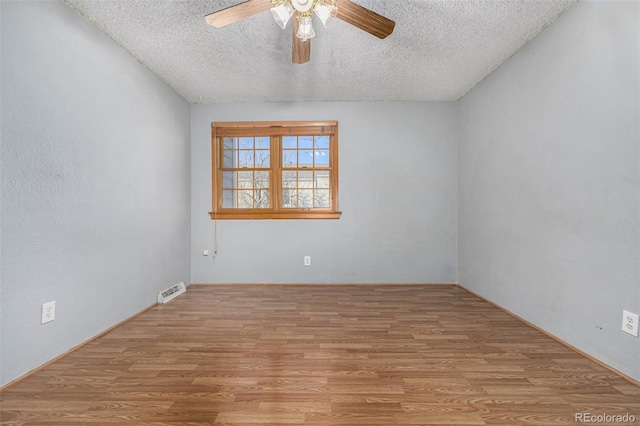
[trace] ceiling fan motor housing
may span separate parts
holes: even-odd
[[[291,0],[291,2],[294,8],[299,12],[305,12],[310,11],[312,7],[314,2],[313,0]]]

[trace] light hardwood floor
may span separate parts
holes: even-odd
[[[484,301],[455,286],[195,286],[168,304],[155,307],[0,393],[0,423],[8,425],[32,424],[89,425],[133,424],[138,425],[512,425],[575,425],[576,412],[594,415],[633,415],[640,426],[640,388],[562,345]]]

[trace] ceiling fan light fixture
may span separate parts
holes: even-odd
[[[294,11],[293,7],[289,0],[286,0],[281,3],[275,7],[271,8],[271,12],[276,23],[283,29],[285,29],[288,22],[293,15]]]
[[[312,24],[312,17],[310,13],[309,13],[299,15],[299,24],[297,33],[296,37],[300,39],[304,42],[316,36]]]
[[[359,5],[351,0],[244,0],[234,6],[227,7],[212,13],[205,15],[206,22],[215,28],[221,28],[227,25],[266,11],[270,9],[273,17],[279,26],[284,29],[293,16],[292,60],[293,64],[302,64],[308,62],[310,58],[311,44],[309,40],[315,37],[315,33],[312,23],[313,14],[317,15],[325,27],[335,18],[343,21],[382,40],[393,33],[395,22],[365,7]]]
[[[337,16],[337,8],[334,0],[317,0],[313,8],[313,10],[318,17],[321,21],[325,28],[326,28],[331,21]]]

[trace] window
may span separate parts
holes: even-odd
[[[338,174],[337,121],[320,122],[234,122],[212,123],[212,172],[213,208],[211,214],[212,219],[336,219],[340,217],[337,204],[338,196]]]

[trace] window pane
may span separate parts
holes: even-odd
[[[255,207],[258,208],[268,208],[270,207],[269,196],[269,190],[267,189],[264,189],[260,190],[256,190],[255,193]]]
[[[313,151],[311,150],[300,150],[298,153],[299,167],[313,167]]]
[[[315,173],[314,171],[315,178],[314,180],[315,184],[315,188],[329,188],[329,171],[316,171]]]
[[[319,149],[314,152],[315,163],[317,167],[328,167],[329,163],[329,150],[319,150]]]
[[[313,188],[313,171],[301,171],[299,172],[298,173],[298,188]]]
[[[282,139],[282,148],[285,149],[296,149],[297,147],[297,137],[295,136],[284,136]]]
[[[297,193],[296,189],[292,190],[287,189],[282,191],[282,207],[285,208],[293,208],[297,207]]]
[[[239,151],[239,167],[243,167],[252,168],[254,167],[254,151],[248,151],[244,150],[246,151]]]
[[[224,149],[237,149],[237,138],[231,138],[225,137],[223,140],[223,145]]]
[[[282,159],[283,167],[297,167],[297,151],[291,150],[283,150]]]
[[[314,207],[319,208],[328,208],[330,207],[329,198],[329,190],[316,190],[314,193]]]
[[[270,151],[266,150],[256,150],[255,153],[255,167],[258,168],[269,168],[270,166]]]
[[[256,171],[254,175],[254,187],[257,188],[269,188],[270,173],[267,171]]]
[[[283,171],[282,174],[282,187],[283,189],[288,188],[296,188],[297,186],[297,172],[295,171]]]
[[[298,139],[298,148],[301,149],[312,149],[313,147],[313,139],[315,139],[311,136],[299,136]]]
[[[313,207],[313,190],[299,190],[298,193],[298,207],[301,208],[309,208]]]
[[[298,136],[298,149],[313,149],[313,136]]]
[[[252,188],[253,186],[253,172],[249,171],[249,172],[242,171],[244,172],[238,172],[237,175],[238,180],[237,181],[237,187],[240,188],[245,188],[243,189]]]
[[[252,137],[241,137],[239,143],[239,148],[242,149],[252,149],[254,148],[254,144],[253,139]]]
[[[268,137],[256,137],[255,140],[255,148],[258,149],[270,149],[270,138]]]
[[[236,206],[235,199],[236,201],[236,191],[224,190],[222,196],[223,198],[222,203],[222,207],[225,208],[235,208]]]
[[[225,150],[223,152],[223,167],[228,168],[232,168],[236,167],[237,161],[237,151]]]
[[[237,191],[237,208],[252,208],[254,203],[253,195],[253,191],[251,190],[241,190]]]
[[[314,148],[319,149],[328,149],[329,147],[329,136],[316,136],[315,139],[315,144]]]
[[[223,172],[222,175],[222,188],[225,189],[229,189],[236,188],[236,181],[237,177],[236,172]]]

